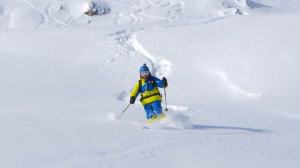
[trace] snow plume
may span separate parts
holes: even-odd
[[[159,121],[155,121],[149,125],[148,126],[149,128],[160,129],[176,129],[174,130],[183,129],[192,129],[196,126],[190,121],[190,117],[182,113],[178,112],[168,111],[169,112],[165,112],[166,118],[163,119]]]
[[[194,124],[190,121],[190,117],[189,117],[186,115],[182,113],[174,113],[172,114],[168,113],[168,114],[169,119],[168,117],[165,121],[162,122],[165,124],[170,127],[171,127],[179,129],[190,129],[194,128]]]
[[[107,119],[110,121],[115,121],[117,117],[116,118],[116,114],[110,112],[110,113],[107,114]]]

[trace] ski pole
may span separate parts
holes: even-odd
[[[130,105],[129,103],[128,105],[118,117],[117,119],[121,119],[120,118],[128,108]]]
[[[168,111],[167,104],[167,100],[165,86],[164,89],[165,101],[166,108],[165,111]]]

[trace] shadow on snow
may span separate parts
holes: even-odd
[[[251,132],[260,133],[268,133],[271,131],[269,130],[262,129],[248,128],[240,127],[224,126],[218,126],[202,125],[194,125],[190,128],[187,129],[192,129],[207,130],[213,129],[216,130],[214,129],[230,130],[239,130]]]
[[[250,1],[248,1],[249,6],[252,8],[272,8],[272,7],[262,4]]]

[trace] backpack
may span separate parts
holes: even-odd
[[[139,90],[141,94],[140,102],[141,100],[142,102],[142,100],[156,95],[160,95],[161,96],[160,92],[158,91],[159,92],[148,96],[143,97],[145,96],[142,95],[142,81],[140,78],[139,83]],[[151,75],[149,76],[150,82],[154,87],[155,88],[156,87],[157,89],[157,87],[156,83]]]

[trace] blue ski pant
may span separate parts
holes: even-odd
[[[157,118],[163,113],[162,110],[161,102],[160,100],[147,104],[145,104],[144,107],[147,117],[147,119]]]

